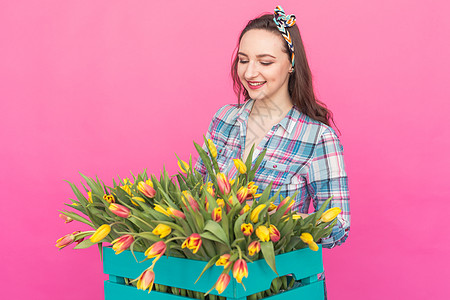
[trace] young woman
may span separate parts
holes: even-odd
[[[329,121],[334,123],[332,113],[315,96],[312,84],[312,77],[299,30],[296,24],[294,15],[286,15],[280,6],[276,6],[274,14],[265,14],[249,22],[240,35],[236,53],[231,70],[234,88],[238,98],[238,104],[228,104],[220,108],[214,116],[209,126],[206,137],[214,142],[218,150],[218,162],[221,172],[229,174],[229,178],[234,178],[237,171],[233,163],[233,158],[240,158],[245,161],[253,144],[255,148],[252,158],[253,163],[261,151],[268,149],[254,179],[260,194],[270,182],[274,182],[271,197],[280,187],[283,197],[292,195],[298,190],[293,209],[306,216],[311,200],[316,211],[326,199],[332,196],[331,207],[340,207],[342,211],[330,236],[319,241],[324,248],[332,248],[343,243],[347,239],[350,226],[349,195],[343,156],[343,147]],[[207,171],[200,158],[194,167],[206,178]],[[244,98],[244,104],[240,104],[241,93]]]

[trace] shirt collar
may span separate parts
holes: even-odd
[[[294,105],[290,111],[287,114],[279,123],[282,128],[290,134],[300,117],[300,112],[296,106]],[[248,99],[242,106],[239,110],[237,120],[243,124],[245,124],[246,120],[248,120],[248,118],[255,101],[254,99]]]

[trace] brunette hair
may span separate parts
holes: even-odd
[[[289,77],[288,88],[293,103],[301,112],[315,120],[319,121],[330,126],[330,120],[335,125],[332,112],[328,109],[324,103],[317,99],[314,93],[312,81],[312,76],[307,59],[302,39],[296,23],[294,26],[286,28],[290,35],[294,46],[294,51],[295,59],[294,70]],[[244,97],[244,102],[250,99],[248,92],[242,84],[238,76],[237,69],[239,59],[237,54],[241,40],[244,34],[250,30],[255,29],[262,29],[278,34],[283,41],[283,50],[288,56],[291,63],[291,56],[287,43],[282,36],[273,19],[275,14],[265,14],[252,20],[251,19],[241,33],[238,41],[233,59],[231,70],[231,75],[233,82],[233,89],[238,98],[238,103],[240,107],[241,93]]]

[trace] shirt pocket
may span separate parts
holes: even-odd
[[[272,189],[276,189],[285,183],[287,177],[288,179],[289,175],[289,172],[290,166],[286,164],[279,163],[275,162],[267,161],[266,162],[261,168],[261,172],[258,177],[265,179],[263,180],[268,184],[272,182],[273,182]]]

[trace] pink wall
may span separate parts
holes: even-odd
[[[333,111],[342,134],[351,191],[352,230],[346,244],[324,253],[330,299],[448,299],[448,255],[450,248],[447,230],[450,191],[448,181],[450,130],[447,124],[449,109],[450,32],[449,5],[446,1],[350,1],[296,1],[243,2],[185,1],[154,2],[150,1],[1,1],[0,6],[0,136],[2,143],[0,148],[1,216],[0,279],[3,299],[102,299],[104,279],[97,249],[58,251],[54,245],[58,237],[84,227],[74,223],[64,224],[58,217],[58,212],[73,194],[65,180],[80,183],[79,172],[109,181],[115,176],[128,176],[130,170],[136,173],[145,168],[158,175],[164,163],[172,175],[177,169],[175,153],[185,159],[195,153],[192,140],[200,142],[214,112],[222,105],[235,102],[229,75],[230,60],[239,32],[249,19],[282,5],[288,14],[294,13],[303,35],[319,96]]]

